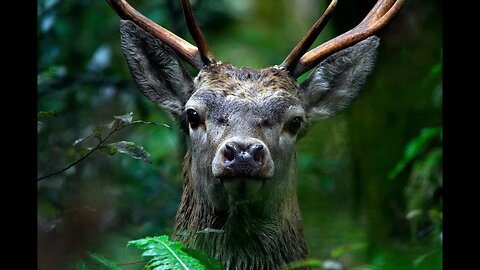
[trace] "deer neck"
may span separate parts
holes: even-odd
[[[194,185],[199,182],[191,173],[191,154],[187,153],[184,162],[183,176],[184,180],[182,199],[177,213],[174,234],[174,238],[182,242],[188,247],[199,249],[204,251],[211,256],[219,260],[229,269],[273,269],[280,265],[303,259],[307,256],[307,247],[303,235],[303,227],[297,200],[295,187],[282,201],[275,201],[266,205],[263,201],[259,202],[232,204],[228,209],[216,209]],[[295,162],[293,162],[289,183],[296,186],[295,175]]]

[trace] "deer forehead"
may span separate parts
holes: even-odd
[[[290,99],[298,97],[300,87],[294,78],[289,75],[288,72],[272,67],[259,70],[246,67],[235,67],[224,63],[209,66],[201,71],[195,79],[194,84],[195,92],[202,91],[207,91],[212,92],[230,99],[238,99],[247,102],[261,101],[269,98]]]
[[[299,95],[300,85],[286,72],[276,68],[269,68],[258,70],[245,67],[238,68],[227,64],[218,64],[207,67],[198,74],[194,82],[194,93],[184,107],[199,109],[209,119],[216,119],[222,121],[235,119],[235,123],[240,126],[244,124],[261,127],[280,123],[291,116],[289,114],[304,115]]]

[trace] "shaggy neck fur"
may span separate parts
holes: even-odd
[[[276,269],[280,266],[306,258],[307,248],[303,235],[302,222],[294,189],[290,196],[273,209],[259,203],[247,203],[232,205],[227,211],[216,212],[194,187],[194,180],[190,172],[191,155],[188,153],[185,158],[183,175],[184,179],[184,188],[180,206],[177,212],[174,239],[184,242],[185,246],[202,250],[214,258],[219,260],[228,270],[239,269]]]

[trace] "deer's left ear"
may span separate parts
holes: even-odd
[[[328,118],[336,114],[343,109],[347,107],[358,94],[365,81],[367,76],[373,68],[379,43],[379,38],[374,35],[348,48],[342,50],[330,56],[324,60],[317,66],[308,79],[301,84],[302,90],[301,98],[307,111],[308,121],[313,121]]]

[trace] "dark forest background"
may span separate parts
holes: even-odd
[[[97,269],[90,254],[100,254],[127,269],[142,269],[142,263],[126,264],[141,260],[139,251],[125,245],[129,240],[171,233],[175,214],[181,193],[181,165],[187,142],[174,121],[136,90],[120,48],[119,19],[104,0],[39,0],[37,14],[38,66],[37,97],[38,102],[37,151],[38,178],[66,167],[77,160],[99,142],[94,137],[74,144],[76,140],[102,131],[101,126],[113,121],[114,117],[132,112],[134,120],[155,122],[160,125],[139,124],[128,126],[112,135],[107,143],[123,141],[133,142],[148,152],[151,163],[120,153],[109,155],[107,147],[97,151],[66,171],[39,181],[37,187],[38,241],[38,269]],[[379,34],[381,41],[376,65],[360,95],[350,107],[337,116],[317,123],[297,144],[299,185],[298,192],[307,241],[313,258],[339,263],[349,269],[442,269],[442,9],[440,1],[428,0],[420,1],[408,0],[396,19]],[[329,1],[319,0],[241,0],[192,0],[196,16],[216,58],[237,66],[265,67],[281,63],[290,51],[322,13]],[[180,36],[192,42],[184,23],[179,1],[167,0],[150,1],[132,0],[131,4],[146,16]],[[315,44],[325,41],[352,28],[363,19],[376,1],[340,0],[330,22]]]

